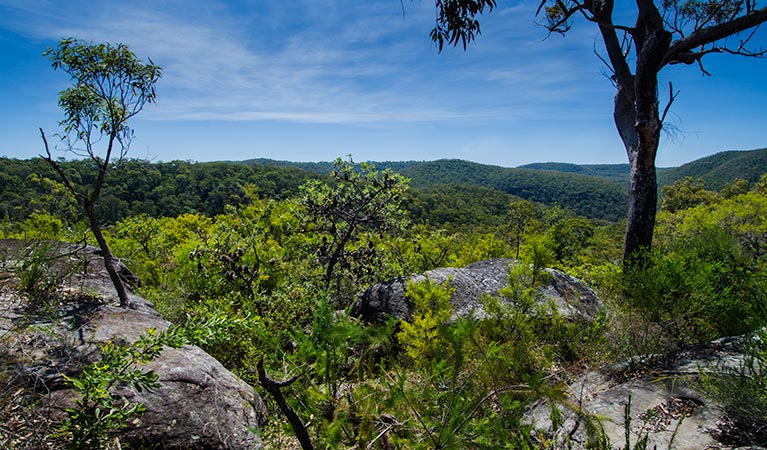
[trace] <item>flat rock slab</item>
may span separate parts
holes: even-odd
[[[561,425],[554,430],[551,419],[551,406],[548,401],[542,400],[532,406],[525,416],[525,420],[560,445],[569,442],[573,449],[588,449],[585,416],[598,420],[613,448],[624,448],[626,441],[626,429],[630,430],[629,438],[632,447],[645,435],[648,440],[648,448],[686,450],[719,449],[731,448],[718,441],[719,426],[725,414],[721,406],[700,392],[696,383],[701,372],[715,367],[734,366],[740,363],[741,357],[733,341],[716,341],[708,347],[658,360],[650,359],[640,362],[641,369],[635,370],[636,361],[606,368],[581,375],[567,386],[568,401],[584,414],[579,414],[561,405],[557,406],[563,418]],[[627,428],[626,417],[630,420]]]

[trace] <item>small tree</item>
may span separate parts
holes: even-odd
[[[331,175],[334,181],[332,185],[313,179],[302,187],[304,193],[303,202],[311,219],[323,237],[318,249],[318,256],[325,269],[324,280],[328,288],[335,277],[340,282],[340,276],[336,272],[339,267],[349,270],[359,278],[366,272],[367,267],[375,257],[375,247],[373,243],[350,250],[349,245],[360,240],[362,231],[372,231],[380,233],[388,230],[400,228],[403,224],[400,203],[407,188],[407,179],[388,170],[377,171],[372,164],[362,163],[359,171],[355,170],[354,164],[350,157],[348,162],[338,158],[334,163],[335,168]]]
[[[44,130],[40,130],[45,149],[45,156],[40,155],[58,173],[67,189],[73,194],[84,210],[95,238],[103,255],[106,268],[116,289],[121,306],[125,306],[128,300],[125,288],[115,269],[115,259],[110,252],[97,218],[96,207],[108,170],[123,159],[127,152],[133,136],[133,131],[128,125],[128,120],[139,113],[145,104],[155,102],[155,84],[161,75],[161,67],[140,61],[125,45],[97,44],[86,43],[75,39],[63,39],[57,49],[49,48],[43,55],[48,56],[54,69],[61,69],[71,77],[72,86],[59,93],[59,103],[66,116],[60,123],[64,132],[58,135],[64,149],[78,156],[89,158],[96,173],[91,186],[80,187],[74,184],[59,162],[53,158]]]
[[[509,205],[509,213],[510,217],[509,226],[513,237],[515,249],[515,258],[519,260],[520,249],[522,242],[523,236],[531,222],[535,219],[535,205],[531,202],[522,198],[518,198],[511,201]]]

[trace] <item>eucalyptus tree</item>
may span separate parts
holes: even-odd
[[[161,69],[151,61],[143,62],[123,44],[112,45],[108,43],[95,44],[69,38],[60,41],[57,48],[50,48],[42,55],[49,57],[54,70],[61,69],[69,76],[72,85],[59,93],[59,106],[63,109],[65,118],[58,124],[63,127],[63,133],[56,133],[62,149],[90,162],[94,172],[90,183],[74,183],[58,159],[54,158],[44,131],[40,129],[45,151],[41,157],[50,164],[83,208],[91,229],[103,256],[106,268],[118,294],[121,306],[125,306],[128,300],[126,289],[115,269],[116,261],[109,249],[100,227],[96,211],[96,205],[105,182],[107,173],[124,159],[133,137],[133,131],[128,125],[128,121],[139,113],[147,103],[154,103],[156,96],[155,85],[161,74]]]
[[[620,11],[615,12],[615,0],[539,0],[537,15],[549,32],[565,34],[571,29],[576,18],[596,27],[603,41],[606,56],[599,56],[611,72],[611,80],[615,89],[613,118],[631,165],[628,217],[624,243],[624,261],[651,245],[658,199],[655,162],[665,117],[677,94],[670,82],[664,108],[660,108],[658,74],[665,67],[678,64],[695,65],[707,76],[703,60],[709,54],[726,54],[750,57],[765,57],[767,50],[754,44],[757,28],[767,20],[767,7],[758,7],[756,0],[638,0],[619,3]],[[430,36],[441,52],[445,44],[466,47],[480,32],[479,15],[497,8],[497,0],[435,0],[437,22]],[[628,18],[623,23],[618,18]]]

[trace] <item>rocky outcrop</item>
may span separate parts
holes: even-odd
[[[60,287],[56,301],[35,305],[15,294],[15,289],[2,289],[0,300],[5,314],[0,319],[0,336],[13,339],[0,339],[0,363],[11,379],[18,380],[25,378],[32,381],[40,399],[40,413],[48,417],[60,417],[63,409],[72,404],[73,394],[62,375],[76,375],[82,365],[95,360],[99,354],[100,345],[109,341],[132,342],[149,328],[161,330],[170,326],[146,300],[131,294],[128,308],[120,308],[102,260],[93,248],[58,244],[49,252],[54,258],[48,268],[58,273],[67,272],[66,282]],[[254,449],[263,446],[255,431],[265,423],[266,408],[253,388],[226,369],[215,359],[196,346],[186,345],[178,349],[165,348],[159,357],[144,367],[158,373],[160,387],[152,392],[143,391],[138,393],[126,387],[118,389],[116,393],[130,400],[143,403],[147,410],[133,420],[120,433],[120,441],[138,446],[144,444],[160,449]],[[7,268],[13,263],[7,250],[20,244],[5,242]]]
[[[520,263],[511,259],[493,259],[478,262],[462,268],[440,268],[428,271],[423,274],[376,284],[363,293],[352,308],[352,314],[372,323],[382,323],[390,317],[407,320],[411,317],[412,307],[405,295],[407,283],[428,280],[438,283],[449,281],[455,291],[450,300],[457,316],[467,316],[472,314],[478,317],[483,317],[482,298],[487,295],[496,297],[503,301],[508,301],[498,292],[508,284],[509,271],[512,266]],[[543,303],[552,303],[563,316],[570,319],[582,318],[588,320],[592,319],[598,312],[602,305],[594,291],[576,279],[560,271],[547,269],[548,279],[543,285],[536,288],[539,294],[537,300]]]
[[[555,406],[561,414],[561,425],[554,429],[551,419],[551,406],[547,400],[541,400],[528,411],[525,420],[560,446],[566,442],[574,449],[587,449],[587,421],[590,416],[601,427],[614,448],[622,448],[626,441],[626,429],[630,430],[629,438],[632,446],[645,436],[648,440],[647,448],[671,448],[679,450],[691,450],[733,448],[722,443],[723,435],[732,431],[727,429],[729,421],[721,406],[702,393],[698,381],[702,372],[716,368],[737,367],[742,361],[739,338],[730,338],[716,341],[707,346],[675,354],[638,358],[597,371],[587,372],[567,385],[569,407]]]

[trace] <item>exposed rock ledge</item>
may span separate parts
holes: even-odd
[[[100,344],[111,340],[132,341],[149,328],[164,329],[169,325],[146,300],[131,293],[129,308],[120,308],[101,258],[97,254],[97,249],[66,244],[56,244],[51,252],[62,257],[56,258],[53,269],[58,273],[72,273],[63,287],[67,299],[35,311],[8,286],[0,289],[0,365],[9,377],[16,381],[26,379],[34,382],[38,392],[45,392],[41,404],[48,405],[40,412],[47,416],[60,416],[62,409],[71,404],[73,393],[63,381],[62,374],[76,375],[81,365],[97,358]],[[196,346],[188,345],[178,349],[165,349],[158,358],[145,367],[159,374],[160,387],[156,391],[137,394],[128,389],[119,390],[119,394],[145,405],[147,410],[120,432],[120,441],[132,444],[148,443],[154,449],[254,449],[263,447],[259,437],[253,430],[264,424],[266,412],[263,402],[253,388],[226,369],[216,360]],[[22,255],[24,249],[20,241],[0,241],[0,249],[6,270],[13,265],[13,257]],[[128,277],[130,272],[122,265],[119,272]]]
[[[731,422],[721,405],[702,393],[698,381],[702,373],[725,368],[738,368],[743,362],[742,346],[744,337],[733,337],[721,339],[697,348],[668,355],[655,355],[644,358],[634,358],[630,361],[583,374],[568,384],[568,401],[583,413],[578,415],[570,408],[557,407],[562,414],[562,424],[552,433],[551,408],[547,400],[541,400],[528,411],[525,420],[549,436],[555,444],[564,445],[566,441],[569,449],[587,449],[586,427],[583,414],[600,419],[600,423],[613,448],[623,448],[626,438],[626,428],[630,430],[631,449],[645,435],[648,440],[647,448],[686,450],[717,449],[730,449],[734,447],[721,442],[733,441]],[[751,445],[736,447],[741,450],[764,448]],[[626,424],[626,414],[630,400],[630,423]]]

